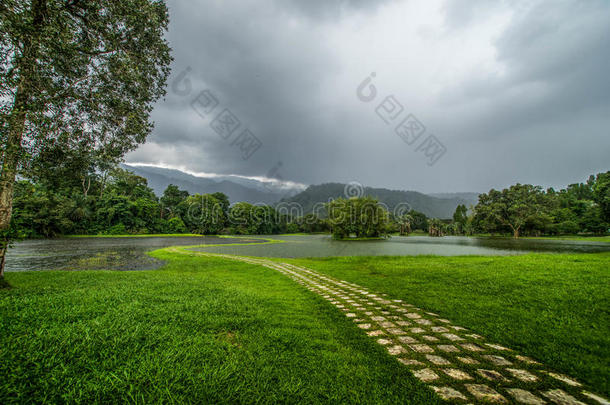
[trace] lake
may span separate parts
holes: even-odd
[[[5,271],[109,269],[114,270],[141,270],[158,268],[164,263],[147,255],[147,251],[172,246],[207,245],[193,250],[221,253],[254,256],[295,258],[300,257],[401,255],[440,255],[445,256],[468,255],[512,255],[536,252],[559,253],[593,253],[610,251],[610,243],[581,241],[530,239],[449,237],[433,238],[425,236],[393,237],[386,240],[352,241],[335,241],[328,235],[276,235],[266,236],[230,238],[208,237],[67,238],[57,239],[28,240],[15,243],[8,253]],[[285,241],[285,243],[260,243],[262,238]]]

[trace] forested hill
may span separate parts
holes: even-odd
[[[414,191],[406,191],[392,190],[380,188],[363,187],[363,195],[371,195],[388,206],[391,212],[399,203],[409,203],[412,209],[424,213],[429,217],[440,218],[451,218],[457,206],[462,204],[468,207],[477,203],[477,197],[476,193],[462,193],[452,197],[448,194],[444,194],[445,198],[441,198],[428,195]],[[302,205],[305,213],[310,213],[313,207],[317,203],[324,203],[330,200],[345,196],[346,185],[339,183],[327,183],[325,184],[309,186],[306,190],[290,198],[283,199],[282,202],[295,202]]]
[[[228,196],[231,202],[242,202],[272,204],[278,201],[287,192],[282,192],[268,188],[263,184],[253,180],[239,185],[236,180],[216,179],[197,177],[186,173],[179,170],[160,168],[149,166],[131,166],[125,164],[121,166],[137,175],[147,179],[148,186],[152,188],[157,196],[161,196],[168,185],[173,184],[187,191],[191,194],[208,194],[221,192]]]

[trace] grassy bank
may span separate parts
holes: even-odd
[[[544,239],[551,240],[571,240],[578,241],[601,242],[605,242],[610,243],[610,236],[591,236],[569,235],[564,236],[558,236],[536,237],[524,237],[524,239],[539,239],[546,240]]]
[[[0,403],[117,403],[121,402],[234,403],[398,403],[433,404],[439,401],[398,363],[332,306],[279,273],[250,264],[157,252],[155,256],[169,262],[163,270],[138,272],[50,272],[10,273],[6,275],[13,288],[0,291]]]
[[[544,362],[552,368],[579,378],[606,395],[610,393],[609,381],[610,371],[610,253],[581,255],[547,255],[543,254],[500,257],[362,257],[299,259],[289,260],[328,274],[382,292],[438,314],[491,339],[509,346]]]
[[[71,238],[135,238],[158,237],[205,237],[204,235],[198,234],[192,234],[189,233],[185,234],[119,234],[115,235],[109,234],[84,235],[69,235],[64,237]]]

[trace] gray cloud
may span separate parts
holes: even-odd
[[[156,128],[148,143],[129,156],[127,160],[187,167],[194,171],[263,176],[280,161],[282,178],[305,183],[355,180],[369,185],[428,191],[483,191],[520,181],[557,186],[584,179],[590,173],[608,169],[610,109],[610,4],[599,1],[488,2],[484,1],[306,1],[253,0],[173,2],[169,2],[172,20],[169,38],[176,57],[172,81],[189,66],[192,91],[187,96],[171,92],[155,109]],[[423,155],[394,135],[392,127],[383,123],[374,111],[383,97],[392,94],[405,106],[405,111],[416,115],[447,147],[448,153],[435,165],[429,168]],[[238,149],[212,131],[208,121],[193,111],[189,102],[203,89],[208,89],[220,100],[219,110],[228,107],[264,144],[249,160],[243,160]],[[374,70],[379,97],[369,105],[356,99],[356,86]]]

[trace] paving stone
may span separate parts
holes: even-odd
[[[410,359],[398,358],[397,360],[403,364],[403,365],[410,366],[421,366],[425,365],[423,363],[419,361],[414,359]]]
[[[435,313],[429,312],[427,312],[425,313],[431,316],[438,317],[439,315]]]
[[[385,332],[380,330],[374,330],[376,331],[370,331],[366,333],[368,334],[366,335],[375,337],[377,336],[381,336],[385,334]]]
[[[525,370],[519,369],[507,368],[506,371],[507,371],[514,377],[522,381],[527,382],[534,382],[538,380],[538,377],[537,377],[531,373]]]
[[[414,351],[422,353],[433,353],[434,351],[435,350],[431,347],[425,344],[409,344],[408,346]]]
[[[433,336],[425,335],[422,336],[422,340],[423,339],[430,342],[438,342],[439,340],[439,339]]]
[[[433,324],[430,320],[424,319],[414,319],[414,323],[415,322],[421,325],[433,325]]]
[[[393,320],[399,320],[403,319],[399,316],[395,315],[388,317]]]
[[[456,399],[468,400],[467,399],[467,397],[458,391],[452,388],[448,387],[441,387],[431,386],[430,388],[434,390],[436,394],[440,396],[443,399],[449,401]]]
[[[452,345],[438,345],[437,348],[442,351],[447,352],[459,352],[460,350],[456,347]]]
[[[373,315],[373,312],[368,311],[364,313],[365,315],[369,316]]]
[[[528,364],[539,365],[541,365],[542,364],[528,357],[520,355],[516,355],[515,357],[519,360]]]
[[[412,371],[413,375],[419,379],[424,382],[428,382],[433,381],[439,378],[439,376],[432,370],[428,368],[423,368],[425,369],[416,370]]]
[[[406,353],[406,351],[403,347],[399,345],[394,345],[396,346],[388,347],[388,350],[389,354],[393,355],[397,355],[401,354]]]
[[[358,328],[359,327],[362,329],[369,329],[373,326],[372,325],[368,323],[363,323],[365,324],[358,324]]]
[[[427,330],[418,327],[416,328],[412,328],[409,330],[413,333],[417,334],[421,333],[425,333],[426,331]]]
[[[377,340],[377,343],[381,345],[389,345],[393,343],[392,340],[387,339],[383,338],[381,338]]]
[[[450,322],[449,320],[445,319],[438,319],[438,321],[449,324]]]
[[[465,386],[470,393],[477,398],[491,402],[502,403],[507,403],[507,400],[503,396],[493,389],[486,385],[480,384],[465,384]]]
[[[421,315],[420,315],[416,313],[407,313],[405,316],[411,319],[417,319],[421,318]]]
[[[362,322],[366,322],[365,321],[364,319],[355,318],[351,320],[353,320],[353,321],[358,323]]]
[[[478,369],[477,372],[478,374],[487,379],[493,381],[509,381],[503,375],[498,372],[494,370]]]
[[[351,318],[358,316],[354,313],[346,313],[345,315],[348,317],[353,317]]]
[[[460,344],[461,347],[467,350],[472,351],[479,352],[484,351],[484,349],[476,345],[470,343],[466,343],[464,344]]]
[[[384,315],[390,315],[390,312],[386,311],[382,311],[380,312]]]
[[[404,335],[407,333],[401,329],[397,328],[388,328],[387,330],[390,334],[397,335]]]
[[[431,355],[427,354],[429,355],[424,356],[428,359],[427,360],[436,365],[451,365],[451,362],[441,356]]]
[[[417,343],[417,340],[410,336],[399,336],[398,339],[400,342],[405,343]]]
[[[379,323],[380,326],[384,328],[391,328],[397,326],[394,323],[386,321],[387,322],[383,322]]]
[[[510,350],[510,349],[497,344],[484,343],[486,344],[485,345],[494,349],[501,351],[506,351]]]
[[[534,395],[530,392],[526,390],[515,388],[507,388],[506,390],[510,395],[514,397],[517,402],[529,405],[544,405],[546,402]]]
[[[439,333],[449,332],[449,329],[446,328],[441,326],[434,326],[436,327],[433,327],[430,329],[434,332]]]
[[[442,336],[452,341],[462,341],[465,340],[461,337],[457,335],[450,333],[443,333]]]
[[[512,365],[512,363],[508,360],[501,356],[495,355],[483,355],[485,356],[481,356],[486,359],[492,363],[498,366],[505,366]]]
[[[463,327],[457,326],[449,326],[453,329],[457,331],[466,331],[467,329]]]
[[[480,362],[470,357],[457,357],[458,360],[465,364],[469,364],[472,365],[476,364],[480,364]]]
[[[606,399],[592,393],[585,391],[583,391],[582,394],[587,397],[595,401],[601,405],[610,405],[610,401],[606,400]]]
[[[465,336],[478,340],[480,340],[484,339],[483,337],[477,334],[466,334]]]
[[[455,379],[460,380],[469,380],[473,378],[470,375],[465,372],[458,369],[450,368],[448,369],[443,369],[443,372],[449,376]]]
[[[573,397],[565,392],[559,389],[551,390],[542,394],[555,403],[559,405],[587,405]]]
[[[547,372],[548,375],[571,386],[575,386],[576,387],[581,386],[583,385],[574,380],[569,377],[564,375],[551,372]]]
[[[400,326],[410,326],[411,324],[411,322],[400,320],[402,321],[397,321],[396,324]]]
[[[384,317],[378,316],[374,316],[370,318],[372,319],[371,320],[378,322],[381,322],[386,320],[386,318]]]

